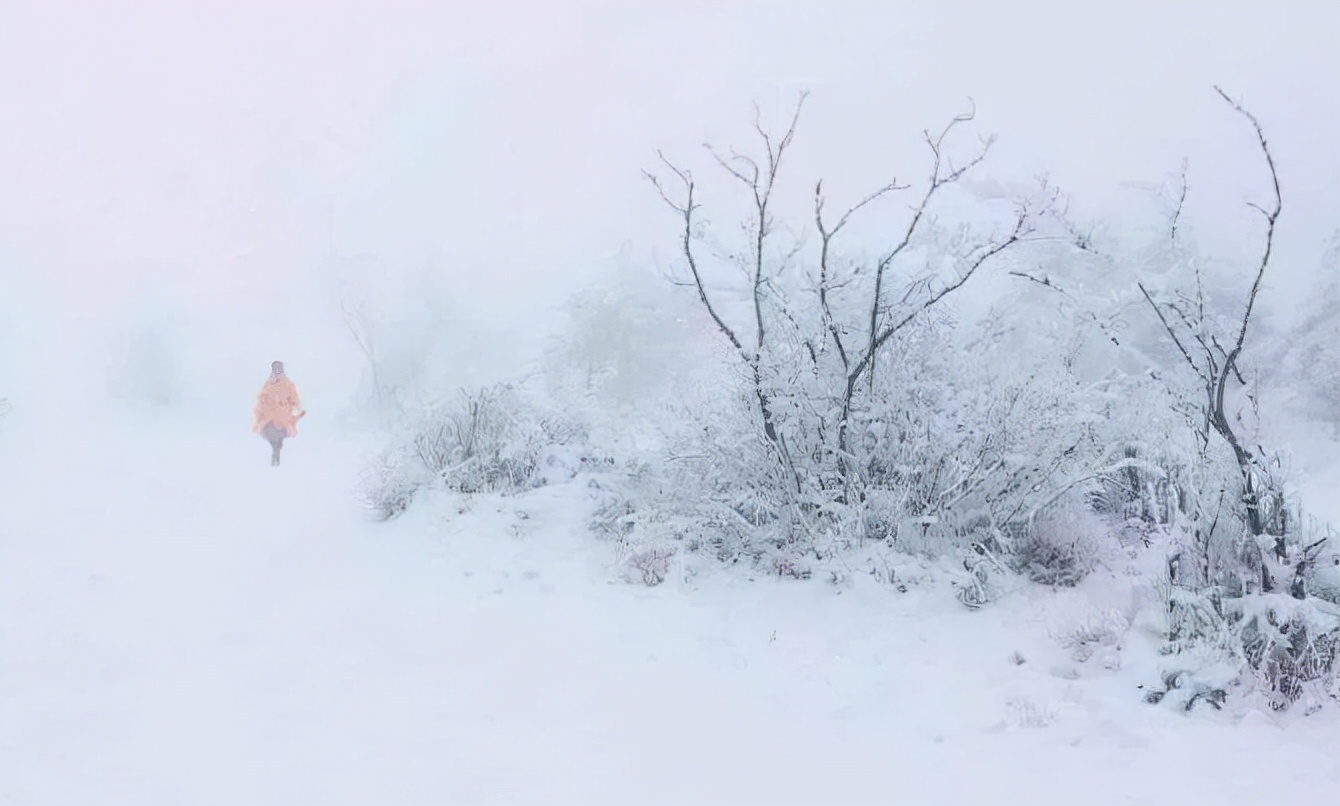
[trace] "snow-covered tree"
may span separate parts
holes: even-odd
[[[1180,466],[1180,537],[1168,561],[1168,650],[1175,653],[1200,643],[1212,643],[1248,669],[1271,706],[1283,710],[1304,695],[1306,686],[1319,680],[1334,683],[1340,616],[1334,602],[1315,596],[1318,562],[1332,536],[1328,529],[1305,529],[1296,509],[1290,506],[1284,462],[1259,443],[1261,418],[1259,375],[1251,366],[1251,334],[1259,332],[1257,299],[1272,263],[1283,198],[1275,160],[1259,120],[1217,86],[1216,91],[1247,124],[1267,168],[1265,201],[1248,203],[1261,216],[1263,233],[1259,252],[1250,258],[1249,284],[1232,294],[1216,284],[1200,252],[1187,243],[1178,225],[1187,190],[1184,178],[1167,236],[1167,273],[1136,283],[1172,349],[1165,381],[1175,407],[1187,417],[1181,441],[1191,443]]]
[[[956,293],[995,269],[1009,269],[1025,249],[1051,240],[1072,240],[1058,212],[1059,193],[1045,183],[988,194],[962,181],[981,167],[993,143],[989,137],[961,155],[957,143],[976,112],[961,113],[938,131],[924,133],[929,163],[920,182],[890,181],[834,215],[822,181],[814,184],[812,238],[808,243],[783,226],[772,207],[797,130],[803,95],[784,133],[770,133],[755,116],[757,155],[708,148],[709,160],[743,191],[747,219],[736,231],[709,219],[694,172],[660,155],[665,174],[646,174],[678,220],[683,279],[733,357],[757,424],[745,433],[755,433],[765,454],[750,462],[753,472],[717,480],[728,487],[742,478],[757,486],[731,505],[752,526],[766,529],[777,544],[809,543],[833,530],[865,541],[931,531],[943,538],[999,539],[1025,529],[1032,515],[1093,472],[1105,449],[1091,441],[1067,393],[1075,385],[1054,375],[1067,371],[1061,362],[1010,360],[1011,372],[999,373],[962,350],[978,323],[959,323],[953,304]],[[843,235],[857,216],[880,217],[891,236],[871,257],[844,248]],[[912,200],[904,212],[886,202],[906,192]],[[692,476],[717,479],[712,468],[701,467]]]

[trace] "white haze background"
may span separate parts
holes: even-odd
[[[651,254],[673,260],[673,222],[639,174],[659,149],[696,160],[701,142],[744,142],[754,100],[774,122],[803,87],[814,91],[795,150],[789,193],[807,205],[813,179],[823,176],[836,200],[858,198],[891,176],[918,179],[925,159],[920,133],[977,99],[981,132],[1001,135],[990,175],[1028,177],[1043,170],[1076,198],[1077,212],[1113,221],[1148,204],[1124,182],[1157,182],[1189,156],[1207,230],[1229,248],[1250,214],[1242,203],[1261,179],[1252,148],[1209,87],[1216,82],[1247,102],[1269,128],[1288,198],[1279,239],[1281,265],[1299,259],[1333,226],[1340,175],[1333,144],[1340,141],[1340,60],[1331,44],[1338,12],[1326,4],[925,4],[685,3],[357,4],[31,3],[0,4],[0,224],[7,277],[50,298],[62,322],[44,345],[95,346],[95,321],[136,316],[152,296],[197,326],[171,331],[186,364],[214,363],[193,391],[206,402],[253,386],[254,368],[280,355],[298,368],[315,397],[336,399],[349,388],[356,352],[327,305],[339,264],[362,258],[362,281],[397,292],[406,274],[427,266],[453,306],[459,339],[479,342],[462,374],[507,374],[543,329],[535,316],[595,274],[626,241],[644,269]],[[1268,300],[1287,307],[1288,271],[1273,276]]]
[[[1320,3],[98,3],[0,2],[0,394],[14,409],[0,424],[3,664],[0,714],[0,801],[678,801],[889,800],[889,756],[917,757],[904,796],[929,802],[1119,802],[1271,802],[1276,792],[1251,772],[1273,768],[1292,803],[1323,802],[1336,790],[1336,721],[1292,727],[1154,722],[1126,692],[1094,693],[1048,737],[980,734],[967,712],[1009,701],[1014,727],[1072,695],[1058,689],[996,697],[995,678],[962,649],[986,640],[994,656],[1047,643],[1032,633],[999,639],[1026,607],[971,622],[936,603],[892,617],[877,598],[828,621],[805,613],[832,605],[726,587],[688,602],[672,591],[634,602],[572,582],[600,578],[599,548],[567,535],[568,547],[501,549],[483,534],[515,527],[511,512],[368,529],[345,499],[357,461],[341,424],[367,366],[343,321],[340,304],[359,299],[396,325],[387,361],[430,360],[447,390],[531,373],[577,290],[629,283],[671,300],[690,292],[656,284],[676,258],[674,221],[641,175],[657,152],[702,165],[701,143],[747,143],[753,101],[767,124],[780,122],[801,89],[812,91],[789,164],[783,207],[803,223],[817,177],[842,207],[894,177],[922,180],[922,134],[976,100],[978,131],[1000,134],[984,175],[1021,181],[1043,172],[1074,197],[1073,214],[1113,231],[1149,225],[1149,192],[1190,158],[1193,218],[1208,248],[1236,255],[1260,238],[1249,209],[1265,181],[1255,144],[1210,87],[1219,83],[1261,119],[1277,159],[1285,204],[1262,306],[1278,326],[1314,290],[1322,254],[1340,218],[1340,5]],[[286,360],[312,412],[279,490],[247,428],[251,400],[272,359]],[[512,589],[527,570],[547,577],[557,566],[562,607],[535,621],[554,601]],[[739,665],[758,662],[770,629],[790,654],[752,681]],[[929,678],[964,673],[964,713],[949,692],[917,696]],[[648,363],[682,361],[652,335],[632,349]],[[1298,443],[1309,468],[1333,467],[1332,446]],[[650,675],[627,666],[657,652],[681,665]],[[1091,739],[1067,772],[1041,760]],[[199,753],[172,746],[179,735],[208,735]],[[237,677],[207,661],[217,656],[251,665]],[[839,778],[797,771],[818,756]],[[586,690],[608,674],[626,681],[614,691]],[[878,625],[930,621],[891,638]],[[1180,764],[1218,772],[1178,780]],[[562,524],[563,502],[535,503]],[[573,723],[589,738],[568,747]],[[916,723],[892,740],[881,729]],[[359,622],[338,639],[338,618]],[[465,542],[433,543],[442,529]]]

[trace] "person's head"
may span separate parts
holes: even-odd
[[[278,377],[284,375],[284,367],[283,362],[275,360],[277,361],[272,362],[271,368],[272,372],[272,376]]]

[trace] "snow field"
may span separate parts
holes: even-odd
[[[269,468],[267,447],[233,423],[99,421],[42,449],[41,423],[18,412],[7,421],[0,458],[0,502],[6,514],[0,559],[0,800],[16,803],[1079,803],[1330,803],[1339,781],[1337,712],[1283,721],[1202,710],[1188,716],[1142,704],[1139,683],[1157,680],[1156,625],[1137,623],[1115,647],[1098,644],[1084,661],[1063,640],[1081,626],[1102,627],[1105,612],[1129,610],[1133,588],[1118,572],[1060,596],[1029,586],[976,613],[964,610],[936,570],[902,557],[899,578],[926,580],[902,595],[860,573],[840,590],[823,579],[781,580],[706,566],[652,590],[618,581],[613,548],[584,531],[589,503],[581,479],[517,497],[426,495],[398,522],[371,524],[350,496],[362,446],[334,439],[319,414],[309,417],[278,469]]]

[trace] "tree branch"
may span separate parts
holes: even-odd
[[[765,282],[764,265],[764,246],[771,229],[771,221],[768,212],[772,193],[785,151],[792,142],[802,109],[808,93],[801,91],[787,131],[777,143],[763,128],[760,121],[761,112],[755,103],[754,128],[764,142],[767,158],[767,171],[762,171],[757,161],[732,151],[730,160],[745,164],[749,169],[748,173],[736,168],[709,144],[705,146],[719,165],[730,174],[749,188],[754,201],[754,239],[750,270],[755,323],[754,361],[757,361],[762,352],[766,338],[765,319],[763,314],[762,293]]]
[[[898,244],[878,262],[876,267],[874,292],[870,307],[868,338],[866,350],[859,364],[873,366],[874,355],[879,345],[879,315],[882,305],[883,282],[885,273],[894,260],[909,246],[934,196],[943,186],[955,182],[984,159],[993,141],[989,137],[984,143],[982,150],[962,168],[952,169],[946,176],[941,173],[943,162],[943,142],[956,126],[972,121],[975,117],[975,104],[970,97],[970,111],[954,116],[935,138],[927,131],[922,133],[933,155],[932,168],[926,192],[913,210],[913,214]],[[874,380],[872,371],[869,381],[873,389]]]
[[[896,179],[867,196],[845,211],[835,224],[830,228],[825,224],[823,213],[826,199],[823,195],[821,179],[815,186],[815,220],[817,229],[821,236],[820,263],[820,274],[818,290],[821,312],[825,328],[831,336],[836,347],[845,373],[849,368],[850,361],[832,313],[828,294],[830,290],[830,275],[829,258],[831,243],[834,237],[844,228],[855,213],[890,192],[906,189],[908,185],[898,185]]]
[[[1266,218],[1267,226],[1264,247],[1232,349],[1228,351],[1223,367],[1214,384],[1211,406],[1211,412],[1215,426],[1230,444],[1247,479],[1248,495],[1253,495],[1251,489],[1250,468],[1256,461],[1256,457],[1242,445],[1227,419],[1224,408],[1224,399],[1228,380],[1237,370],[1236,364],[1245,341],[1245,336],[1259,291],[1271,257],[1276,224],[1282,208],[1282,200],[1277,170],[1264,133],[1258,119],[1216,85],[1216,92],[1252,124],[1270,173],[1273,203],[1270,209],[1254,204],[1250,205]],[[1259,511],[1254,503],[1249,503],[1249,514],[1253,515],[1253,532],[1259,527]]]
[[[1175,330],[1145,287],[1142,282],[1136,282],[1138,287],[1178,349],[1183,357],[1200,378],[1205,379],[1200,368],[1191,357],[1188,351],[1182,343]]]
[[[1170,243],[1175,242],[1179,223],[1188,191],[1187,173],[1188,167],[1188,163],[1184,159],[1181,170],[1178,199],[1170,224]]]
[[[1251,289],[1233,349],[1229,351],[1226,369],[1234,366],[1244,344],[1245,335],[1259,290],[1272,253],[1276,223],[1282,208],[1282,200],[1277,170],[1264,133],[1258,119],[1238,102],[1233,100],[1220,87],[1214,86],[1215,91],[1238,112],[1248,119],[1254,130],[1269,169],[1273,194],[1273,206],[1268,210],[1256,204],[1249,205],[1262,213],[1268,221],[1264,248]],[[1222,397],[1222,384],[1217,396]]]
[[[866,352],[851,371],[851,378],[859,378],[860,374],[868,369],[872,362],[876,351],[896,333],[916,319],[920,314],[963,286],[981,267],[989,259],[1005,251],[1021,241],[1027,230],[1028,213],[1027,209],[1021,209],[1011,233],[1007,238],[987,248],[970,263],[965,271],[955,280],[926,299],[923,303],[894,324],[888,326],[878,334],[871,349]]]
[[[684,222],[681,243],[682,249],[688,263],[700,300],[719,330],[728,340],[737,351],[743,353],[742,343],[735,333],[718,314],[708,295],[692,248],[694,216],[697,206],[694,200],[695,185],[690,173],[675,166],[658,150],[658,157],[680,180],[685,189],[685,201],[681,204],[672,200],[659,179],[649,172],[643,171],[644,175],[654,186],[665,203],[678,213]]]

